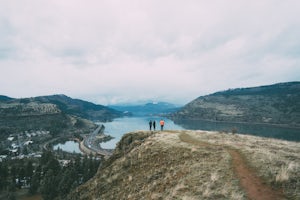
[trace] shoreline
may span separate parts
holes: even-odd
[[[91,149],[84,145],[85,141],[86,138],[84,138],[81,142],[77,137],[76,140],[78,142],[80,151],[84,154],[89,155],[91,154],[95,156],[101,156],[108,157],[112,155],[112,152],[110,152],[104,149],[100,149],[96,151],[96,150]]]
[[[249,122],[231,121],[223,121],[213,120],[197,118],[195,119],[196,118],[189,119],[191,118],[174,118],[170,117],[172,118],[168,118],[174,122],[174,123],[180,121],[200,121],[216,123],[227,123],[238,124],[255,125],[264,125],[268,126],[281,128],[296,129],[300,129],[300,125],[298,126],[297,126],[290,124],[279,124],[269,123]]]

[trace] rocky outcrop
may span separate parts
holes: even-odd
[[[148,199],[242,199],[262,197],[266,199],[281,199],[287,197],[296,199],[300,197],[299,189],[299,171],[300,149],[298,143],[256,137],[252,136],[199,131],[165,131],[161,132],[140,131],[126,134],[119,143],[112,157],[102,163],[96,175],[85,184],[74,190],[66,199],[79,200],[106,199],[116,200],[129,199],[133,200]],[[247,180],[240,184],[240,173],[246,173],[242,177],[256,177]],[[238,166],[242,166],[243,171],[241,172]],[[260,191],[269,191],[264,193]]]
[[[285,125],[297,127],[300,127],[300,82],[291,82],[287,83],[283,83],[267,86],[249,88],[233,89],[204,96],[202,96],[189,103],[177,112],[171,115],[171,118],[177,121],[184,119],[220,121],[235,122],[258,123]]]
[[[61,111],[55,104],[47,103],[32,102],[28,103],[18,103],[12,102],[14,103],[10,103],[4,104],[6,103],[0,103],[0,113],[2,116],[22,116],[35,115],[54,114],[60,113]]]

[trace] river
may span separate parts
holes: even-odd
[[[291,141],[300,141],[300,129],[294,128],[284,127],[262,124],[233,123],[223,122],[214,122],[199,120],[193,120],[177,121],[176,124],[172,121],[168,119],[164,119],[166,123],[165,124],[165,130],[182,130],[186,129],[193,130],[202,130],[215,131],[232,132],[233,129],[239,134],[246,134],[259,136],[273,138],[281,139]],[[100,145],[104,148],[115,148],[116,143],[120,140],[124,133],[139,130],[148,130],[149,126],[148,124],[149,120],[155,120],[157,125],[157,129],[159,129],[159,122],[161,118],[157,117],[129,117],[125,118],[118,118],[111,122],[103,123],[105,127],[105,133],[115,137],[114,139]]]
[[[222,122],[218,122],[199,120],[179,120],[181,121],[176,121],[176,123],[181,125],[184,129],[199,130],[218,131],[227,132],[231,132],[234,130],[239,134],[246,134],[265,137],[280,139],[291,141],[295,141],[300,142],[300,128],[283,127],[275,125],[261,124],[240,123]]]
[[[138,130],[149,130],[149,121],[151,120],[155,120],[156,122],[156,130],[160,130],[159,120],[160,122],[161,118],[158,117],[126,117],[122,118],[118,118],[111,122],[103,123],[102,123],[105,127],[105,133],[114,137],[115,138],[105,143],[102,143],[100,147],[105,148],[111,149],[115,148],[117,142],[120,141],[121,137],[126,133]],[[167,130],[183,130],[184,128],[178,125],[174,124],[174,122],[168,119],[164,118],[165,124],[164,129]]]
[[[270,125],[260,124],[233,123],[223,122],[214,122],[197,120],[193,120],[177,121],[176,124],[172,121],[168,119],[164,118],[165,122],[164,130],[182,130],[186,129],[195,130],[221,131],[226,132],[232,132],[233,129],[239,134],[246,134],[267,137],[300,142],[300,129],[274,126]],[[114,149],[116,145],[120,140],[124,134],[130,132],[140,130],[149,130],[149,120],[156,120],[156,130],[160,130],[159,123],[161,118],[157,117],[126,117],[122,118],[117,118],[112,121],[113,122],[99,123],[105,126],[104,134],[110,135],[115,138],[107,142],[101,144],[101,147],[107,149]],[[80,151],[77,143],[69,141],[64,144],[59,144],[55,146],[56,150],[58,147],[64,150],[70,152],[76,152]]]

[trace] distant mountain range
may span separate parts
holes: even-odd
[[[170,103],[162,102],[152,102],[141,105],[112,105],[108,107],[73,98],[63,95],[55,95],[16,99],[9,97],[0,95],[0,136],[3,132],[8,134],[15,131],[23,131],[37,129],[51,130],[56,133],[73,128],[75,129],[95,126],[90,120],[95,121],[110,121],[117,117],[126,116],[144,116],[167,115],[176,122],[184,120],[201,120],[252,123],[259,123],[283,125],[293,127],[300,127],[300,82],[286,82],[272,85],[248,88],[231,89],[204,96],[200,96],[183,107],[180,107]]]
[[[139,105],[112,105],[108,107],[110,107],[117,110],[122,111],[124,114],[132,116],[146,116],[163,115],[168,114],[174,112],[176,112],[180,107],[170,103],[164,102],[150,102],[145,104]]]
[[[183,120],[195,120],[199,119],[203,120],[235,122],[260,123],[284,125],[296,127],[300,127],[300,82],[288,82],[284,83],[280,83],[272,85],[248,88],[231,89],[204,96],[201,96],[189,103],[175,113],[171,114],[171,118],[176,121]]]
[[[76,125],[76,127],[93,124],[87,120],[102,121],[110,121],[117,117],[123,116],[122,112],[101,105],[97,105],[89,102],[77,99],[73,99],[64,95],[52,95],[50,96],[44,96],[29,98],[16,99],[5,96],[0,96],[0,132],[24,131],[32,129],[44,129],[51,130],[55,129],[54,132],[58,132]]]

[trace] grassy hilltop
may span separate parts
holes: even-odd
[[[248,198],[253,199],[259,197],[265,199],[300,199],[300,143],[290,142],[253,136],[201,131],[165,131],[152,133],[148,131],[141,131],[126,134],[119,143],[113,155],[103,163],[95,177],[75,190],[67,199],[131,199],[135,200],[146,199],[233,199],[239,200]]]

